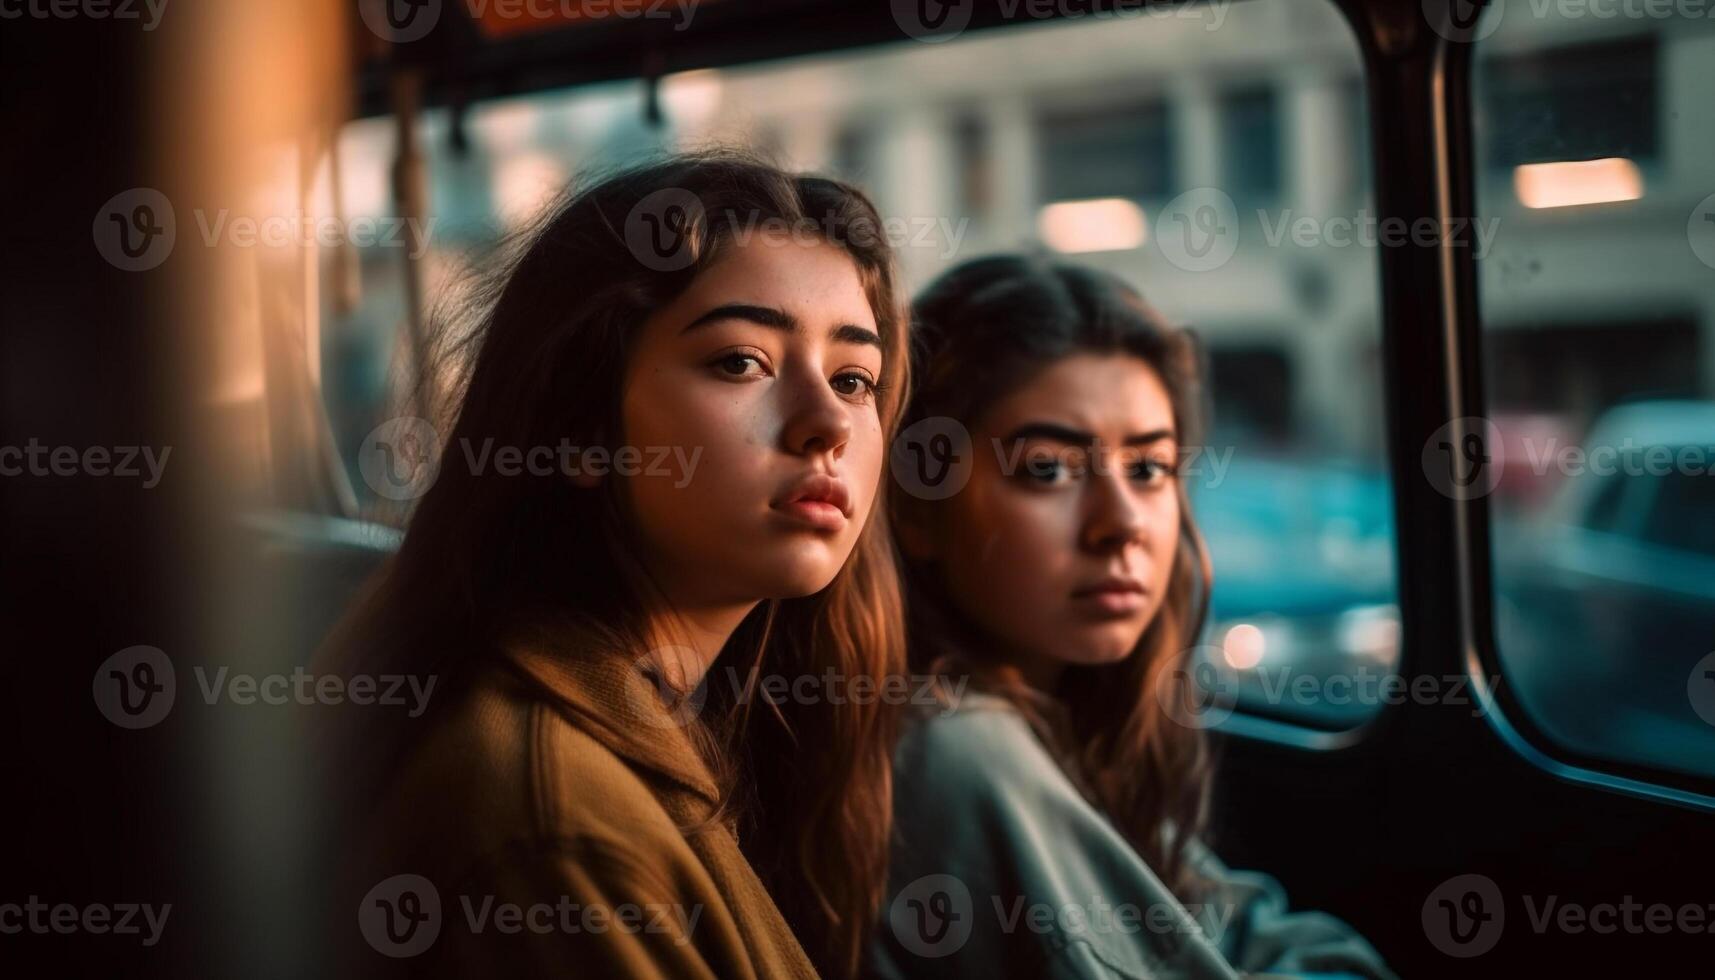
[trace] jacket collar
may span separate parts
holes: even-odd
[[[618,652],[558,650],[537,644],[508,646],[503,655],[517,671],[546,694],[585,731],[619,757],[667,777],[714,805],[719,799],[719,790],[685,730],[694,720],[700,701],[695,700],[673,712],[663,701],[657,684],[642,672],[634,660]]]

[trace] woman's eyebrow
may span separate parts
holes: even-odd
[[[1015,441],[1034,438],[1051,440],[1072,445],[1093,445],[1096,440],[1094,434],[1060,424],[1043,422],[1034,422],[1021,425],[1004,437],[1004,441]]]
[[[783,310],[754,304],[730,303],[712,308],[695,319],[682,330],[682,334],[713,322],[735,319],[748,321],[764,327],[789,333],[800,332],[803,326],[795,317]],[[881,339],[875,331],[848,322],[834,328],[830,336],[833,342],[868,345],[881,348]]]
[[[842,343],[872,346],[878,349],[882,347],[881,339],[875,331],[850,323],[837,326],[831,334],[831,339],[836,343]]]
[[[1176,435],[1173,429],[1169,427],[1147,431],[1129,436],[1124,440],[1123,446],[1139,446],[1166,440],[1174,440]]]
[[[1055,423],[1034,422],[1021,425],[1004,437],[1004,441],[1013,441],[1032,438],[1046,439],[1071,445],[1093,446],[1098,441],[1093,433]],[[1127,436],[1122,444],[1126,446],[1138,446],[1175,438],[1172,428],[1161,428]]]
[[[786,332],[795,332],[801,329],[797,320],[783,310],[753,304],[731,303],[712,308],[689,323],[681,332],[687,333],[697,328],[713,322],[732,319],[745,320],[766,327]]]

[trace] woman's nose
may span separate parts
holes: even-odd
[[[784,449],[794,455],[811,455],[826,453],[834,460],[841,456],[851,435],[852,423],[841,399],[819,372],[797,372],[789,383],[787,415],[783,433]]]
[[[1089,507],[1083,531],[1083,545],[1092,551],[1105,552],[1121,551],[1132,544],[1145,540],[1148,524],[1143,504],[1123,473],[1116,470],[1116,465],[1110,462],[1101,472],[1091,472],[1088,477],[1087,492],[1090,498]]]

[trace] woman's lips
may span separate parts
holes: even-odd
[[[818,530],[837,531],[843,529],[847,522],[845,514],[837,507],[825,501],[807,500],[798,500],[778,505],[775,509],[788,517]]]
[[[817,530],[838,531],[843,529],[850,517],[850,497],[843,481],[828,474],[819,472],[805,475],[794,482],[770,504],[773,509],[797,523]]]
[[[1096,615],[1116,617],[1131,615],[1142,610],[1145,606],[1147,594],[1141,583],[1134,579],[1122,577],[1112,577],[1074,591],[1072,597],[1075,604]]]

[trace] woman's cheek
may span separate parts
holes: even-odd
[[[662,405],[665,426],[671,428],[666,443],[688,455],[700,452],[704,465],[712,465],[717,472],[746,469],[749,462],[747,450],[763,441],[760,430],[766,423],[764,406],[755,387],[708,381],[693,381],[668,396],[672,402]]]
[[[1181,508],[1177,488],[1170,488],[1161,494],[1163,502],[1155,518],[1156,534],[1153,541],[1152,556],[1158,596],[1165,594],[1178,555],[1180,538]]]
[[[867,516],[880,488],[884,475],[885,452],[883,446],[883,435],[879,419],[872,412],[854,418],[852,436],[846,452],[846,467],[842,475],[848,482],[848,488],[853,497],[854,513],[861,519]]]
[[[673,372],[662,372],[632,392],[628,400],[625,443],[636,448],[644,461],[665,459],[671,475],[661,475],[659,469],[642,473],[629,482],[639,517],[661,528],[678,528],[680,533],[695,536],[696,528],[722,528],[738,515],[750,512],[759,493],[758,455],[754,450],[757,411],[743,387]]]
[[[1054,590],[1054,571],[1065,564],[1068,551],[1076,546],[1069,534],[1066,495],[1046,494],[1004,483],[996,483],[989,488],[982,518],[981,548],[978,557],[978,574],[992,577],[1002,588],[1004,601],[1031,605]]]
[[[1044,567],[1061,562],[1049,559],[1060,558],[1077,549],[1077,517],[1078,503],[1076,494],[1067,492],[1036,492],[1023,488],[1012,489],[1006,498],[1008,511],[1004,518],[1009,527],[1015,528],[1023,546],[1032,552],[1031,557],[1041,561]]]
[[[1069,557],[1068,546],[1058,532],[1055,509],[1050,501],[1012,498],[992,512],[986,550],[969,569],[970,581],[981,596],[981,609],[976,618],[993,632],[1026,649],[1045,650],[1054,646],[1062,617],[1065,585],[1061,580]]]

